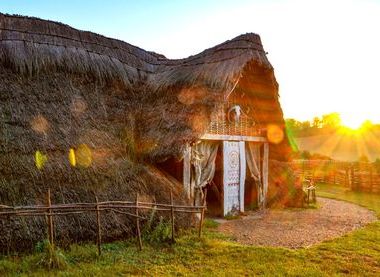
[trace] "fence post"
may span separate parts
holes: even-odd
[[[174,222],[174,211],[173,196],[172,189],[170,192],[171,209],[171,238],[172,243],[176,242],[175,241],[174,236],[175,229]]]
[[[100,211],[98,202],[98,198],[99,197],[95,196],[96,200],[96,210],[97,228],[97,242],[96,240],[97,246],[98,256],[102,255],[101,254],[101,228],[100,215]]]
[[[201,216],[199,226],[199,238],[201,238],[203,225],[204,217],[206,202],[207,193],[207,189],[206,188],[203,200],[203,204],[202,204],[203,206],[201,212]]]
[[[355,179],[354,181],[355,176],[354,171],[354,167],[352,163],[350,166],[350,184],[351,190],[355,190],[354,191],[356,190],[355,183]]]
[[[337,183],[336,181],[337,167],[336,163],[334,161],[333,166],[333,173],[334,185],[338,184]]]
[[[139,247],[140,252],[142,249],[142,243],[140,227],[139,214],[138,201],[139,195],[137,192],[136,197],[136,226],[138,239]]]
[[[54,239],[53,222],[53,218],[51,206],[51,192],[49,187],[47,194],[48,219],[48,239],[50,244],[52,248],[53,250],[54,248]]]
[[[302,179],[300,180],[304,181],[305,179],[305,160],[302,160]]]

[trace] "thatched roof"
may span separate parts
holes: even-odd
[[[257,99],[257,108],[261,116],[258,120],[265,124],[275,122],[282,125],[283,121],[281,108],[278,101],[278,87],[273,73],[273,69],[267,58],[259,36],[252,33],[239,36],[193,56],[184,59],[170,60],[161,55],[147,51],[122,41],[109,38],[89,32],[76,30],[64,24],[33,18],[0,14],[0,63],[23,76],[35,76],[55,72],[64,72],[86,76],[90,76],[100,83],[120,81],[118,88],[129,94],[129,103],[135,102],[143,106],[141,112],[141,120],[148,124],[140,132],[142,136],[141,141],[149,141],[149,145],[155,145],[160,148],[159,155],[165,157],[168,153],[167,149],[179,153],[184,142],[193,140],[204,132],[207,126],[188,126],[188,119],[195,115],[207,123],[213,107],[219,102],[223,101],[223,96],[231,92],[232,87],[239,89],[239,83],[258,84],[262,88],[248,87]],[[191,103],[196,105],[183,104],[180,98],[184,89],[193,90]],[[134,106],[134,114],[139,113]],[[174,145],[175,140],[178,144]]]
[[[0,44],[0,60],[19,72],[25,74],[30,74],[57,69],[78,73],[90,74],[101,79],[118,78],[127,86],[142,82],[155,89],[169,86],[180,83],[189,85],[203,83],[215,88],[225,88],[234,84],[241,71],[248,62],[253,60],[265,68],[272,69],[264,51],[259,36],[255,34],[245,34],[206,50],[201,53],[184,59],[170,60],[161,55],[147,51],[122,41],[105,37],[94,33],[76,30],[64,24],[33,18],[0,14],[0,27],[1,33]]]
[[[14,205],[39,203],[43,201],[46,187],[51,187],[58,201],[88,201],[88,195],[94,192],[109,199],[132,198],[136,192],[163,202],[167,194],[159,193],[166,190],[164,174],[158,178],[154,168],[146,164],[182,154],[185,143],[197,140],[206,130],[214,110],[233,89],[252,95],[259,125],[273,123],[283,126],[282,112],[278,99],[278,86],[274,76],[273,69],[267,58],[258,35],[254,34],[245,34],[185,59],[172,60],[121,41],[89,32],[76,30],[64,24],[33,18],[0,14],[0,203]],[[67,157],[70,148],[77,150],[85,144],[92,152],[90,167],[72,167]],[[176,202],[186,201],[181,192],[181,184],[174,180],[165,180],[176,192]],[[47,161],[42,169],[36,168],[35,159],[36,150],[46,155]],[[67,224],[75,234],[75,223],[63,220],[60,224]],[[13,226],[24,226],[24,221],[16,221]],[[136,168],[146,173],[132,175]],[[286,140],[278,149],[286,149]],[[42,231],[36,224],[35,233]],[[22,239],[24,230],[17,236]],[[0,240],[0,245],[5,246],[6,242]],[[87,235],[77,235],[78,239]],[[35,235],[33,241],[40,237]]]

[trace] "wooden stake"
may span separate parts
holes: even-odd
[[[47,198],[48,216],[47,214],[48,220],[48,236],[49,242],[52,248],[54,249],[54,242],[53,225],[53,219],[51,207],[51,194],[50,189],[49,187],[47,194]]]
[[[348,181],[349,177],[348,179],[348,173],[349,171],[347,166],[345,169],[345,176],[344,183],[347,188],[349,186]]]
[[[187,198],[190,199],[192,194],[191,189],[191,146],[188,144],[187,144],[184,152],[183,167],[183,181],[184,189],[186,193]]]
[[[352,190],[356,190],[355,183],[354,177],[355,179],[354,168],[352,164],[350,166],[350,186]]]
[[[337,169],[335,164],[333,167],[333,172],[334,186],[336,183],[336,175]]]
[[[173,196],[172,189],[170,192],[171,209],[171,230],[172,228],[171,236],[171,240],[173,244],[175,241],[174,234],[175,230],[173,229],[175,229],[174,222],[174,211]]]
[[[101,254],[101,228],[100,215],[100,211],[98,202],[98,198],[99,197],[95,196],[96,200],[96,210],[97,228],[97,242],[96,240],[97,246],[98,256],[102,255]]]
[[[203,207],[201,212],[201,216],[199,224],[199,238],[201,238],[203,225],[204,217],[206,202],[207,192],[207,188],[205,191],[203,202]]]
[[[138,202],[138,196],[139,196],[137,192],[136,197],[136,226],[138,239],[139,245],[139,249],[141,252],[142,248],[142,243],[140,227],[139,213]]]

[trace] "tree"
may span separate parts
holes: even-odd
[[[310,129],[311,126],[310,121],[305,121],[301,122],[300,126],[302,130],[306,130]]]
[[[311,157],[311,153],[310,152],[305,150],[305,152],[304,150],[301,154],[301,158],[305,160],[309,160]]]
[[[360,156],[358,160],[359,162],[364,163],[368,163],[369,161],[368,155],[367,157],[364,153],[363,155]]]
[[[380,174],[380,158],[377,158],[374,163],[374,166],[378,174]]]
[[[286,127],[292,131],[298,131],[300,127],[300,122],[292,118],[290,118],[285,120]]]
[[[321,128],[322,122],[320,118],[318,117],[314,117],[312,123],[312,127],[317,128]]]
[[[335,113],[326,114],[322,116],[322,127],[332,129],[336,129],[341,126],[341,119],[340,114],[335,112]]]
[[[374,127],[374,123],[373,125],[372,121],[368,120],[366,120],[361,124],[360,129],[368,131],[368,130],[372,130]]]

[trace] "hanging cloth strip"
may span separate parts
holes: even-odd
[[[265,192],[261,178],[261,173],[260,152],[260,144],[256,143],[255,143],[250,142],[246,143],[246,159],[248,166],[251,175],[255,181],[257,188],[257,194],[258,206],[261,210],[262,209],[265,202],[266,193]]]
[[[212,142],[208,141],[202,141],[192,147],[191,160],[194,170],[194,174],[192,174],[193,179],[192,180],[193,185],[195,194],[200,194],[199,196],[195,195],[195,201],[197,202],[203,198],[202,188],[212,181],[215,173],[215,162],[217,154],[219,143]]]

